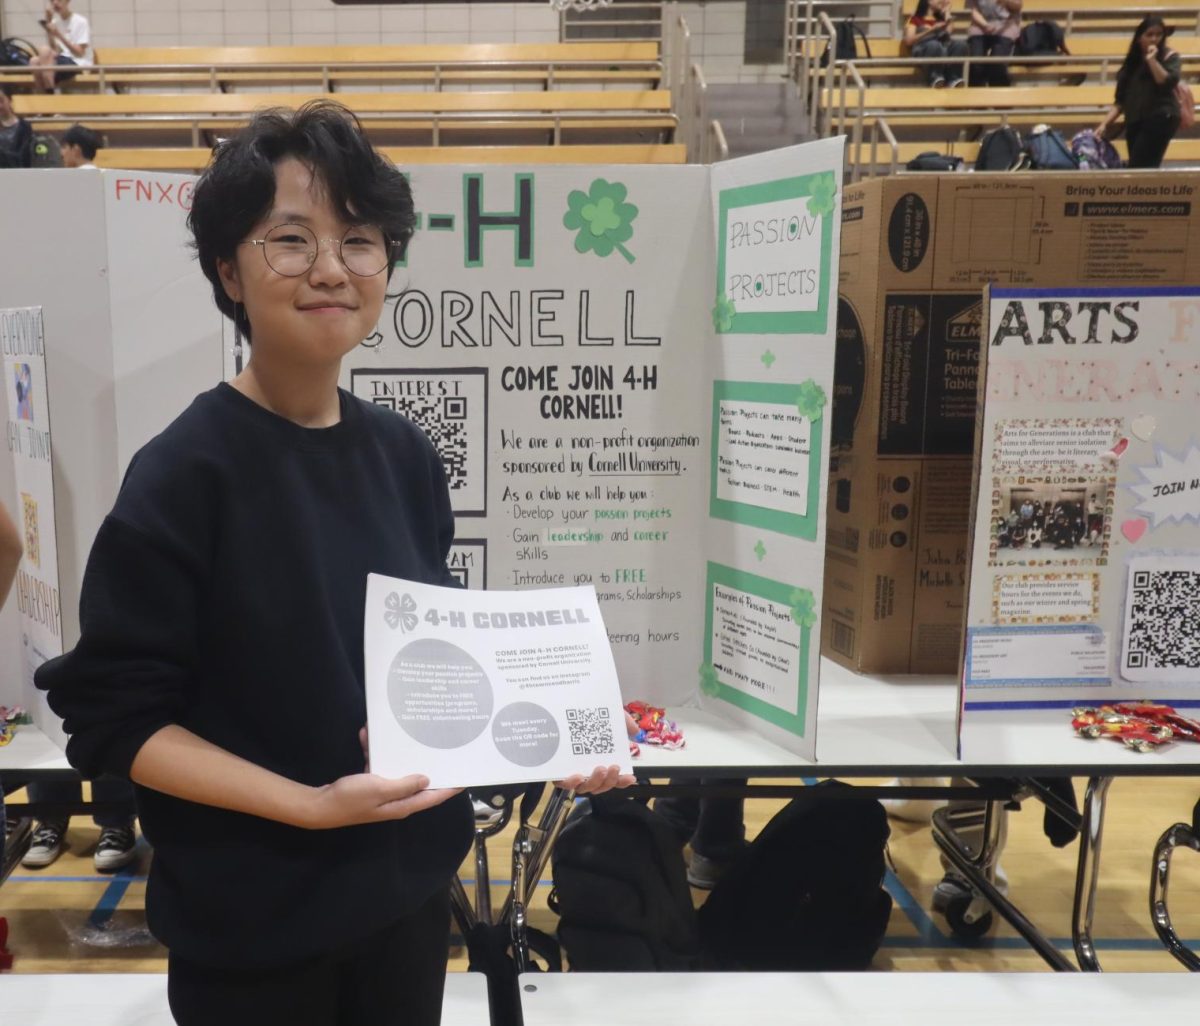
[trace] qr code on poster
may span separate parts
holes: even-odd
[[[1130,681],[1197,681],[1200,677],[1200,633],[1195,628],[1200,619],[1200,559],[1171,557],[1133,560],[1130,565],[1126,601],[1124,643],[1122,649],[1122,675]]]
[[[431,370],[391,370],[357,369],[352,372],[352,388],[355,395],[408,417],[424,431],[440,454],[446,471],[454,512],[459,515],[482,515],[486,514],[487,428],[487,371],[482,368]]]
[[[611,755],[615,750],[614,738],[609,710],[605,706],[587,709],[567,709],[566,712],[572,755],[592,755],[596,754]]]

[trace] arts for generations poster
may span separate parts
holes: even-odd
[[[1200,704],[1200,429],[1196,411],[1200,396],[1200,289],[1032,290],[992,289],[987,303],[977,489],[969,582],[967,639],[963,659],[964,713],[969,718],[1008,708],[1063,708],[1144,697],[1182,706]]]

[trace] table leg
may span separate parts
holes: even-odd
[[[998,853],[1005,802],[988,800],[983,807],[983,835],[977,851],[959,835],[947,808],[934,812],[932,833],[934,841],[954,867],[983,898],[1010,924],[1051,967],[1058,971],[1072,971],[1076,968],[1056,949],[1050,941],[994,884],[995,863]]]
[[[1079,840],[1080,846],[1073,907],[1072,936],[1075,953],[1081,969],[1094,972],[1101,971],[1092,938],[1096,891],[1098,886],[1101,847],[1107,794],[1113,777],[1091,777],[1088,781],[1082,809],[1082,825]]]
[[[1180,939],[1171,922],[1167,906],[1167,897],[1170,861],[1175,850],[1179,847],[1186,847],[1200,854],[1200,835],[1193,827],[1183,823],[1176,823],[1167,830],[1158,841],[1154,854],[1150,895],[1150,910],[1152,922],[1159,937],[1172,955],[1192,972],[1200,972],[1200,958]]]

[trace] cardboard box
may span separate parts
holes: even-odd
[[[1041,173],[905,175],[848,186],[844,191],[823,628],[823,653],[861,673],[953,673],[957,669],[962,627],[983,284],[1036,287],[1177,285],[1200,280],[1200,222],[1192,216],[1200,191],[1198,173]]]

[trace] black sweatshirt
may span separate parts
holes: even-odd
[[[82,584],[79,643],[73,651],[40,667],[35,678],[70,734],[67,757],[86,778],[106,773],[126,776],[139,748],[161,727],[174,723],[253,763],[308,785],[322,785],[364,769],[358,731],[365,723],[363,620],[368,572],[439,584],[454,584],[445,564],[454,526],[443,466],[428,439],[406,418],[340,391],[341,421],[329,428],[305,429],[261,407],[225,383],[199,396],[175,422],[134,456],[114,507],[97,534]],[[143,833],[155,849],[146,898],[148,923],[155,936],[180,957],[212,966],[264,967],[294,962],[383,928],[447,884],[469,846],[473,826],[465,795],[404,821],[313,832],[136,788]]]

